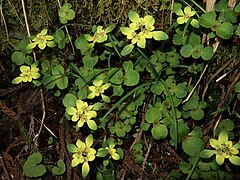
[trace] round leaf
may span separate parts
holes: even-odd
[[[159,125],[155,125],[152,129],[151,132],[153,137],[158,140],[161,139],[165,139],[163,138],[167,137],[168,133],[168,130],[166,126],[162,124],[157,124]]]
[[[155,108],[152,108],[148,109],[145,116],[147,117],[145,117],[147,122],[150,123],[154,123],[158,121],[162,118],[162,115],[160,111]]]
[[[23,53],[19,51],[16,51],[12,54],[11,59],[16,65],[22,65],[25,61],[26,57],[25,57],[24,53]]]
[[[232,34],[233,36],[233,25],[229,22],[225,22],[223,23],[222,23],[218,29],[217,28],[216,34],[222,38],[224,39],[228,39],[231,38]]]
[[[201,120],[204,116],[204,111],[202,109],[198,108],[197,109],[190,111],[190,116],[195,120]]]
[[[65,96],[63,100],[63,105],[66,107],[74,107],[76,103],[77,98],[76,97],[76,96],[70,93],[66,95]]]
[[[190,156],[198,156],[201,151],[203,147],[203,142],[200,138],[196,137],[188,137],[182,141],[182,148],[186,154],[188,154]]]
[[[193,49],[192,45],[188,44],[184,45],[181,49],[180,52],[183,57],[190,57],[192,53]]]
[[[128,86],[136,86],[134,85],[138,84],[139,80],[139,73],[137,71],[133,70],[130,70],[126,72],[125,75],[124,84]]]

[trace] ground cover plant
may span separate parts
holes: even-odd
[[[27,12],[31,12],[22,1],[23,16],[19,17],[16,10],[10,1],[3,5],[11,6],[11,10],[22,24],[25,34],[10,36],[8,23],[12,22],[3,13],[8,12],[1,3],[1,12],[7,45],[2,47],[1,75],[3,76],[0,92],[0,106],[1,138],[1,154],[0,167],[1,177],[6,179],[33,178],[50,179],[215,179],[239,179],[240,149],[239,135],[240,107],[240,62],[239,49],[240,28],[239,24],[240,2],[227,0],[199,2],[191,1],[158,1],[160,17],[155,14],[157,3],[152,6],[140,2],[128,9],[121,21],[116,18],[110,22],[92,21],[81,23],[81,9],[89,6],[84,2],[80,8],[78,2],[52,2],[58,7],[55,15],[43,2],[50,24],[44,24],[43,20],[29,27]],[[103,3],[90,1],[91,5],[104,12]]]

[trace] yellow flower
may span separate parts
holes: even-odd
[[[110,155],[110,157],[114,159],[115,160],[119,160],[120,158],[120,157],[115,148],[114,149],[115,145],[114,142],[110,142],[109,145],[110,146],[105,148],[108,152]]]
[[[54,39],[54,36],[47,35],[47,31],[48,31],[47,29],[43,29],[40,33],[37,34],[35,38],[32,39],[33,43],[30,43],[27,47],[27,49],[33,49],[37,44],[38,46],[42,51],[45,47],[46,47],[46,45],[50,47],[54,47],[55,45],[54,41],[50,41]]]
[[[188,6],[184,8],[184,12],[180,9],[175,13],[179,16],[181,16],[177,18],[177,20],[178,24],[182,24],[187,23],[187,22],[190,18],[191,17],[195,15],[195,11],[191,11],[191,8]]]
[[[38,74],[39,68],[35,67],[37,66],[37,63],[35,63],[30,66],[21,66],[20,69],[21,73],[19,77],[17,77],[14,79],[13,79],[12,83],[15,84],[17,84],[21,82],[30,82],[34,79],[38,79],[40,76],[39,72]]]
[[[76,167],[78,165],[83,163],[82,168],[82,173],[83,177],[86,177],[88,175],[90,168],[88,163],[89,161],[93,161],[95,158],[96,150],[92,148],[91,147],[93,143],[93,137],[91,134],[86,138],[85,143],[78,139],[76,143],[76,146],[73,144],[68,145],[68,150],[73,153],[74,153],[72,157],[73,157],[71,164],[72,167]]]
[[[239,152],[235,145],[233,147],[233,145],[232,141],[228,141],[228,135],[226,131],[221,131],[219,135],[218,140],[214,139],[211,138],[210,141],[209,140],[211,146],[216,149],[214,152],[216,155],[216,160],[219,165],[221,165],[224,163],[225,159],[225,158],[229,158],[230,162],[236,165],[240,165],[240,157],[236,156]]]
[[[86,122],[89,128],[93,130],[95,130],[97,129],[97,125],[93,119],[92,121],[92,118],[97,116],[97,115],[96,111],[92,110],[93,108],[93,106],[92,105],[88,105],[88,103],[81,100],[76,100],[76,107],[68,107],[67,106],[66,111],[69,115],[73,115],[72,116],[71,120],[75,122],[78,121],[77,125],[79,128],[83,126],[85,122]]]
[[[108,36],[106,30],[104,30],[102,26],[98,26],[96,31],[93,36],[89,35],[90,34],[85,34],[84,37],[89,41],[93,41],[93,43],[97,43],[95,42],[100,43],[105,42],[108,38]]]
[[[94,80],[93,83],[94,86],[89,86],[89,90],[92,91],[88,96],[87,98],[92,99],[96,96],[100,96],[99,95],[104,93],[104,91],[108,89],[111,85],[110,83],[107,83],[103,85],[103,80]]]

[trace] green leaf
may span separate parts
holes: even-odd
[[[122,70],[118,70],[112,77],[110,80],[111,83],[118,84],[122,84],[123,80],[123,74]]]
[[[199,120],[203,119],[204,115],[204,111],[200,108],[197,108],[197,109],[190,111],[190,116],[195,120]]]
[[[42,82],[44,86],[48,89],[53,89],[56,83],[56,80],[58,77],[47,75],[45,77],[44,75]]]
[[[238,3],[235,8],[235,10],[234,8],[235,12],[240,13],[240,3]]]
[[[200,25],[207,28],[211,28],[214,24],[216,20],[216,13],[213,11],[209,11],[211,12],[207,12],[203,14],[202,15],[199,19],[199,21]]]
[[[68,151],[72,153],[73,153],[77,152],[78,148],[73,144],[68,144],[67,147]]]
[[[177,134],[178,139],[178,143],[181,142],[184,137],[188,134],[189,130],[189,129],[186,123],[181,119],[180,119],[178,120],[177,121],[178,135]],[[170,135],[172,139],[173,141],[176,134],[175,128],[173,123],[171,123],[170,130]]]
[[[64,76],[56,80],[56,84],[58,88],[62,90],[62,89],[66,89],[68,86],[68,77],[66,76]]]
[[[147,122],[150,123],[155,123],[159,121],[162,117],[162,116],[161,112],[157,109],[152,107],[153,108],[149,108],[146,113],[145,117]]]
[[[234,88],[235,92],[240,93],[240,81],[236,83]]]
[[[101,96],[104,102],[109,103],[111,102],[109,101],[111,101],[109,97],[103,94],[101,94]]]
[[[141,129],[144,131],[147,131],[149,129],[150,125],[149,123],[144,123],[141,125]]]
[[[216,153],[215,152],[214,150],[209,150],[205,149],[201,151],[199,155],[200,157],[205,158],[209,158]]]
[[[126,72],[129,70],[133,70],[133,62],[131,61],[126,61],[123,63],[123,67]]]
[[[130,20],[130,21],[134,22],[138,22],[139,18],[139,17],[138,13],[134,11],[130,11],[128,14],[128,16]]]
[[[158,82],[153,83],[151,87],[151,91],[157,95],[159,95],[163,92],[165,88],[162,82],[160,81]]]
[[[215,4],[215,10],[218,12],[223,12],[227,10],[228,6],[228,2],[225,0],[220,0],[219,2]]]
[[[194,50],[192,45],[188,44],[185,45],[181,48],[180,52],[183,57],[190,57],[193,51]]]
[[[161,31],[153,31],[152,34],[154,39],[158,41],[163,40],[167,40],[168,38],[168,36],[165,32]]]
[[[97,64],[98,60],[98,56],[97,55],[93,56],[90,54],[88,54],[83,57],[83,61],[84,65],[92,68]]]
[[[199,21],[195,19],[192,19],[190,23],[193,27],[198,28],[199,28]]]
[[[76,42],[75,40],[75,45],[77,49],[80,49],[82,55],[85,55],[92,52],[93,50],[94,43],[93,45],[93,43],[89,44],[87,40],[85,38],[83,34],[81,36],[77,37]]]
[[[113,96],[121,96],[122,95],[124,91],[121,85],[117,86],[112,85],[113,89]]]
[[[66,95],[65,96],[63,99],[63,105],[66,107],[74,107],[76,104],[76,100],[77,100],[76,96],[70,93],[69,93]]]
[[[116,26],[115,24],[112,24],[108,26],[105,31],[106,33],[110,33]]]
[[[222,38],[224,39],[228,39],[232,37],[233,33],[233,25],[229,22],[225,22],[221,24],[216,31],[216,34]]]
[[[189,133],[189,136],[193,136],[197,137],[202,138],[203,132],[202,133],[202,128],[198,127],[200,126],[195,126],[193,130],[191,130],[193,131]]]
[[[206,46],[208,47],[205,47],[202,51],[201,57],[205,60],[210,60],[213,56],[213,50],[211,46]]]
[[[200,138],[196,137],[189,137],[185,138],[182,142],[182,148],[186,154],[188,154],[190,156],[198,156],[199,154],[202,150],[203,146],[203,142]]]
[[[125,56],[131,53],[134,47],[134,45],[132,44],[128,44],[130,45],[126,45],[123,49],[120,54],[123,56]]]
[[[96,129],[97,131],[97,125],[94,120],[89,120],[88,119],[87,124],[90,129],[95,131]]]
[[[167,137],[168,133],[168,130],[166,126],[162,124],[157,124],[159,125],[154,125],[154,126],[151,131],[153,138],[158,139],[156,140],[165,139],[163,138]]]
[[[186,83],[181,83],[176,86],[175,89],[175,93],[178,99],[179,98],[184,98],[187,94],[187,86],[186,88],[187,83],[185,82]]]
[[[20,65],[24,64],[26,58],[24,53],[20,51],[16,51],[12,54],[11,59],[16,65]]]
[[[65,164],[63,160],[59,160],[57,163],[57,166],[54,166],[52,169],[52,173],[54,176],[59,175],[61,175],[65,172],[66,168]]]
[[[84,162],[82,166],[82,176],[85,177],[87,176],[90,170],[90,168],[88,162]]]
[[[235,32],[236,35],[239,36],[240,39],[240,25],[238,25],[237,30]],[[239,4],[240,4],[240,3],[239,2]]]
[[[128,86],[134,86],[138,84],[139,82],[139,73],[137,71],[133,70],[128,70],[125,74],[124,84]]]
[[[224,119],[222,120],[221,120],[217,127],[218,129],[219,127],[220,131],[232,131],[234,127],[234,124],[232,120],[228,119]]]
[[[229,157],[229,159],[232,164],[240,166],[240,157],[233,155]]]
[[[108,153],[108,151],[107,150],[103,148],[99,148],[96,155],[98,157],[106,157]]]
[[[63,67],[64,66],[62,66],[58,64],[59,65],[54,66],[52,69],[52,75],[64,75],[65,71]]]
[[[40,164],[39,164],[42,160],[42,155],[38,152],[39,153],[34,153],[30,156],[28,158],[26,162],[24,163],[23,168],[23,174],[28,177],[38,177],[43,175],[46,171],[46,167],[44,165]]]
[[[191,165],[189,163],[185,162],[181,162],[179,165],[179,167],[182,172],[182,173],[187,174],[191,169]]]

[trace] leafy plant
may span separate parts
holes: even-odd
[[[34,153],[28,157],[27,162],[26,160],[23,166],[23,171],[24,175],[26,175],[28,177],[39,177],[43,175],[45,172],[46,174],[46,167],[42,164],[40,164],[42,160],[42,155],[38,152],[36,153]]]
[[[51,41],[55,38],[53,37],[55,36],[47,35],[48,29],[44,29],[39,33],[37,34],[35,38],[32,39],[33,42],[27,45],[29,46],[25,47],[28,49],[32,49],[35,48],[36,45],[38,45],[38,46],[41,50],[45,49],[46,46],[50,47],[54,47],[55,45],[54,41]]]
[[[90,133],[90,135],[88,135],[85,141],[85,143],[78,139],[76,143],[76,145],[72,144],[68,144],[67,147],[69,152],[74,153],[72,157],[73,157],[73,159],[71,163],[71,166],[74,167],[78,165],[83,163],[82,168],[82,176],[85,177],[87,176],[90,170],[90,167],[88,163],[89,161],[93,161],[95,158],[96,150],[92,148],[91,147],[93,143],[93,137]]]
[[[73,6],[69,3],[65,3],[59,10],[58,13],[60,21],[62,24],[66,24],[69,20],[73,20],[75,17],[75,11],[71,9],[72,7]]]
[[[200,156],[204,158],[209,158],[213,155],[216,154],[216,162],[220,165],[222,165],[224,163],[225,159],[229,159],[231,163],[232,163],[236,165],[240,165],[240,157],[236,156],[239,152],[238,148],[239,149],[240,148],[239,143],[238,143],[234,145],[232,141],[228,141],[228,133],[225,131],[221,131],[218,137],[218,140],[212,138],[209,140],[210,144],[216,150],[210,150],[206,149],[201,152]]]

